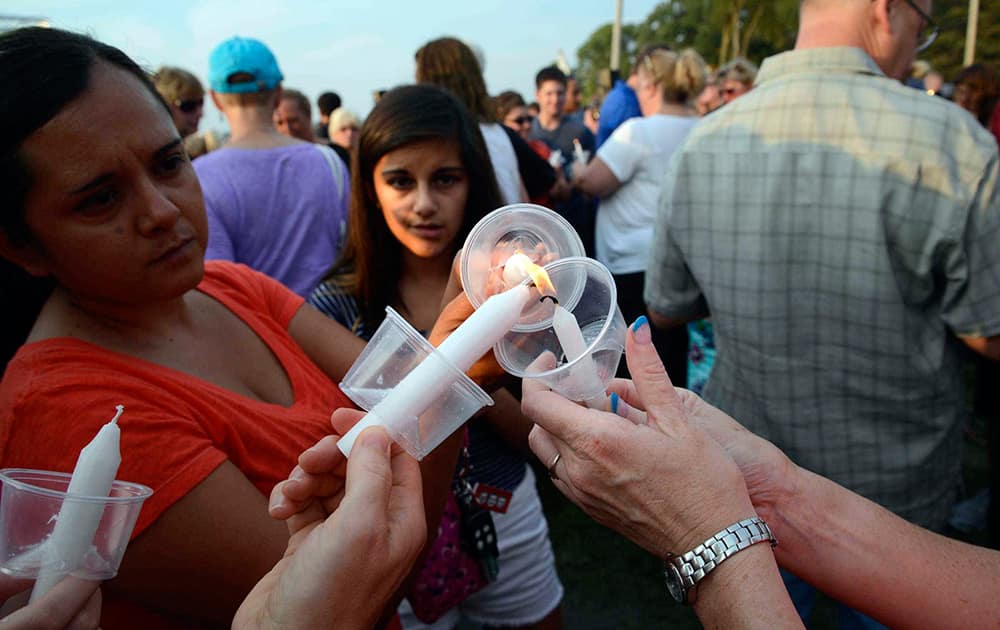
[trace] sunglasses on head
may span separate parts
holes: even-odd
[[[175,106],[184,113],[191,113],[198,109],[203,107],[203,97],[198,99],[190,100],[183,100],[175,101]]]

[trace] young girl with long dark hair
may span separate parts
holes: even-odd
[[[425,331],[437,320],[455,255],[473,225],[500,204],[495,179],[478,125],[458,99],[437,87],[422,85],[397,88],[383,96],[363,125],[353,167],[349,236],[341,259],[309,299],[312,304],[365,339],[371,336],[383,319],[386,306],[391,306],[418,330]],[[460,520],[479,522],[486,514],[475,505],[464,507],[461,494],[477,486],[489,494],[510,497],[507,513],[493,513],[499,548],[499,571],[494,581],[446,615],[436,628],[455,624],[460,613],[489,626],[558,628],[562,587],[555,573],[552,552],[531,471],[519,449],[525,445],[530,422],[522,416],[516,399],[503,389],[493,394],[497,404],[469,423],[469,443],[460,456],[453,485],[457,505],[463,505]],[[448,587],[447,583],[433,584],[435,569],[428,564],[410,595],[419,614],[422,594]],[[404,615],[404,625],[418,627],[417,621]],[[442,533],[450,526],[447,507]],[[436,616],[435,612],[420,614],[426,620]],[[433,546],[429,563],[436,559]],[[481,559],[489,567],[493,559]]]

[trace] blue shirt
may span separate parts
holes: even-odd
[[[642,115],[635,92],[622,80],[618,80],[605,98],[600,111],[596,141],[596,147],[600,147],[622,123],[631,118],[638,117]]]

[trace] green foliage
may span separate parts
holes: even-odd
[[[752,57],[753,48],[763,57],[792,47],[797,26],[798,0],[729,0],[724,2],[713,2],[711,11],[705,24],[707,28],[718,29],[721,40],[714,60],[721,64],[736,57]],[[700,51],[708,60],[712,58],[711,51]],[[759,56],[754,61],[759,62]]]
[[[934,4],[934,16],[941,30],[938,40],[921,56],[926,60],[949,81],[953,80],[962,67],[965,44],[969,0],[936,0]],[[1000,3],[995,0],[980,0],[977,40],[975,62],[988,65],[1000,73]]]
[[[600,74],[609,68],[611,48],[612,30],[613,26],[610,22],[599,27],[577,51],[578,65],[575,72],[576,77],[584,95],[588,97],[596,93],[600,84]],[[623,66],[635,55],[635,39],[636,25],[623,25],[621,36],[622,49],[621,56],[621,62]],[[623,68],[622,75],[627,74],[627,68]]]
[[[621,76],[626,76],[637,51],[650,43],[665,43],[676,49],[694,47],[711,65],[720,65],[736,56],[745,56],[758,64],[763,58],[793,47],[797,25],[799,0],[667,0],[657,5],[641,23],[622,26]],[[940,38],[923,56],[948,80],[952,80],[962,68],[969,0],[935,0],[934,15],[941,28]],[[587,98],[598,90],[600,74],[609,67],[612,24],[600,26],[577,51],[579,62],[577,74]],[[976,60],[1000,72],[1000,0],[980,0]]]
[[[721,30],[705,27],[713,11],[714,3],[708,0],[687,0],[685,1],[664,2],[658,5],[636,29],[637,49],[650,44],[665,43],[676,49],[693,48],[703,54],[718,49],[721,38]]]
[[[748,57],[757,62],[764,57],[789,48],[793,45],[797,21],[798,0],[668,0],[657,5],[640,24],[623,25],[622,34],[621,76],[626,76],[637,51],[648,44],[665,43],[676,49],[695,48],[710,64],[718,65],[738,56]],[[598,86],[600,73],[609,66],[612,27],[611,23],[600,26],[577,51],[579,62],[577,74],[586,96],[593,94]]]

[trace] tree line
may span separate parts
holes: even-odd
[[[670,0],[658,4],[643,21],[637,24],[624,24],[622,28],[621,77],[628,76],[629,65],[639,49],[651,43],[665,43],[676,49],[694,48],[714,67],[737,57],[746,57],[758,64],[765,57],[793,48],[797,29],[799,0]],[[953,79],[962,68],[969,0],[935,0],[934,17],[940,28],[940,35],[936,43],[921,56],[948,80]],[[595,94],[608,70],[611,48],[612,23],[597,28],[577,50],[578,66],[575,73],[586,96]],[[976,62],[985,63],[1000,72],[1000,1],[981,2],[978,24]]]

